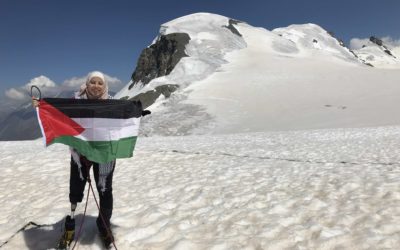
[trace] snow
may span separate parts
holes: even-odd
[[[291,25],[287,27],[283,28],[278,28],[271,31],[275,33],[292,42],[296,44],[301,51],[304,56],[312,56],[317,53],[320,53],[340,58],[340,59],[352,62],[358,63],[358,61],[350,51],[346,48],[340,45],[338,41],[335,38],[328,34],[326,30],[315,24],[309,23],[310,24],[295,25]]]
[[[399,46],[397,47],[396,47],[392,49],[392,53],[398,58],[400,58],[400,46]]]
[[[114,211],[112,221],[117,247],[121,249],[287,249],[395,249],[400,243],[398,221],[400,217],[399,143],[400,127],[385,127],[230,134],[226,135],[139,138],[134,158],[118,160],[114,178]],[[29,221],[51,225],[43,228],[31,228],[18,234],[5,245],[2,249],[47,249],[54,245],[60,235],[62,219],[69,212],[68,191],[69,167],[69,155],[67,146],[55,145],[43,150],[40,140],[24,142],[1,142],[2,170],[0,220],[0,242],[4,242],[15,232]],[[79,249],[100,249],[95,223],[97,212],[94,201],[90,198],[82,236],[79,242]],[[83,205],[79,205],[77,212],[78,224],[82,218]]]

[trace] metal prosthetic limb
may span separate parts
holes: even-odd
[[[70,243],[74,240],[75,232],[75,222],[74,215],[77,205],[77,203],[71,203],[71,215],[68,215],[65,220],[64,231],[64,232],[61,238],[57,247],[57,249],[68,249],[68,247],[72,244]]]
[[[77,203],[71,203],[71,217],[70,215],[71,219],[74,219],[74,215],[77,205]]]

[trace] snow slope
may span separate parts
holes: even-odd
[[[114,190],[115,204],[112,222],[118,249],[280,249],[396,249],[400,244],[400,174],[399,170],[400,158],[399,143],[400,127],[381,127],[364,129],[344,129],[235,134],[228,135],[140,138],[133,159],[118,160],[114,178]],[[43,228],[30,228],[16,235],[1,249],[47,249],[54,245],[61,232],[62,219],[69,211],[68,193],[69,157],[67,146],[55,145],[44,150],[40,140],[27,142],[1,142],[2,178],[0,185],[0,242],[2,243],[29,221],[50,225]],[[95,219],[98,212],[91,197],[82,236],[78,244],[79,249],[100,249],[96,232]],[[82,220],[83,205],[78,205],[77,220]]]
[[[352,62],[359,63],[359,60],[351,53],[349,49],[340,45],[339,41],[335,38],[328,34],[329,33],[318,25],[309,23],[310,24],[296,25],[291,25],[287,27],[283,28],[278,28],[271,31],[294,43],[297,47],[300,53],[304,56],[311,57],[316,54],[322,54],[329,57],[333,60],[333,59],[338,58],[342,60]],[[280,47],[279,43],[276,43],[275,46]]]

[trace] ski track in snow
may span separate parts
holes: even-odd
[[[396,249],[400,244],[400,152],[399,141],[400,127],[380,127],[376,128],[320,130],[177,137],[139,137],[134,158],[118,160],[114,178],[114,211],[112,221],[117,247],[121,249],[336,249]],[[69,181],[69,154],[66,145],[54,145],[44,150],[41,140],[22,142],[1,142],[0,156],[2,160],[0,190],[0,245],[29,221],[52,225],[44,228],[31,228],[16,235],[1,249],[46,249],[54,245],[61,234],[61,226],[64,216],[69,213],[68,189]],[[100,249],[95,222],[97,211],[94,200],[90,198],[84,230],[77,249]],[[82,218],[84,204],[79,204],[77,211],[77,229]]]

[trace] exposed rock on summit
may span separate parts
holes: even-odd
[[[229,19],[229,25],[225,26],[224,27],[228,28],[231,32],[241,37],[242,37],[242,36],[238,30],[234,27],[234,24],[238,24],[243,22],[233,19]]]
[[[188,56],[185,52],[185,47],[188,43],[190,39],[189,35],[185,33],[172,33],[165,35],[161,35],[155,44],[153,44],[149,47],[143,50],[139,58],[136,69],[132,75],[132,79],[133,83],[129,87],[130,90],[133,86],[133,85],[141,83],[143,85],[145,85],[153,79],[162,76],[167,75],[174,69],[175,65],[179,62],[182,57]]]

